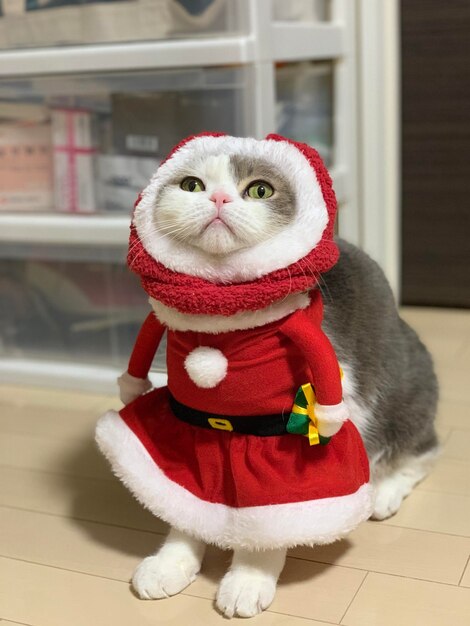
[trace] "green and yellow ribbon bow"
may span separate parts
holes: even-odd
[[[317,420],[315,415],[314,406],[316,402],[316,397],[312,385],[308,383],[301,386],[297,392],[289,419],[286,428],[287,432],[294,434],[300,434],[308,437],[309,445],[326,444],[331,438],[322,437],[319,433],[317,426]]]

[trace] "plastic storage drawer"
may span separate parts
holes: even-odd
[[[331,0],[272,0],[272,5],[273,19],[277,21],[302,22],[306,23],[311,22],[325,21],[330,19],[331,4]]]
[[[10,0],[1,4],[3,9],[0,19],[0,48],[15,48],[102,43],[164,39],[184,36],[225,35],[242,31],[246,14],[246,0]]]
[[[0,82],[0,211],[53,211],[91,213],[108,211],[129,213],[137,194],[147,182],[171,147],[183,137],[206,130],[215,130],[237,135],[251,134],[250,109],[249,69],[234,67],[180,69],[143,72],[28,78]]]
[[[277,128],[279,133],[287,137],[310,144],[318,150],[328,166],[334,164],[333,143],[333,65],[331,62],[322,63],[306,61],[293,63],[279,64],[276,70],[276,100]]]
[[[36,246],[2,245],[1,252],[0,287],[0,357],[104,366],[125,369],[136,336],[141,324],[150,310],[147,299],[137,277],[130,272],[125,263],[125,248],[104,249],[85,247]],[[160,350],[156,362],[156,369],[163,371],[165,367],[164,351]]]

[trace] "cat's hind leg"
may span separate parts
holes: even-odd
[[[240,617],[252,617],[269,607],[275,596],[277,581],[285,563],[286,549],[259,551],[252,551],[237,549],[234,553],[230,568],[223,578],[217,591],[216,602],[217,608],[227,617],[232,617],[236,615]]]
[[[373,471],[373,481],[375,488],[375,503],[373,512],[371,518],[377,520],[382,520],[392,516],[397,512],[404,498],[407,497],[415,486],[424,479],[431,469],[438,455],[439,451],[439,447],[433,447],[432,449],[416,457],[410,457],[403,459],[399,465],[388,472],[383,469],[376,469],[375,476]]]
[[[159,599],[168,597],[179,593],[194,581],[200,570],[206,546],[204,543],[175,529],[171,529],[164,543],[155,555],[145,558],[135,570],[132,581],[133,588],[141,599]]]

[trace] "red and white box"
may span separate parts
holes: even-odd
[[[54,193],[55,207],[57,211],[88,213],[96,212],[95,181],[95,166],[96,150],[93,139],[93,116],[89,111],[77,109],[53,109],[51,113],[54,162]]]

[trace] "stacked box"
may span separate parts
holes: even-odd
[[[49,211],[53,203],[53,180],[51,132],[50,124],[43,121],[22,120],[0,122],[0,211]]]
[[[57,211],[90,213],[96,211],[95,186],[95,160],[96,150],[94,146],[92,124],[92,115],[89,111],[77,109],[53,109],[51,113],[54,161],[54,202]]]

